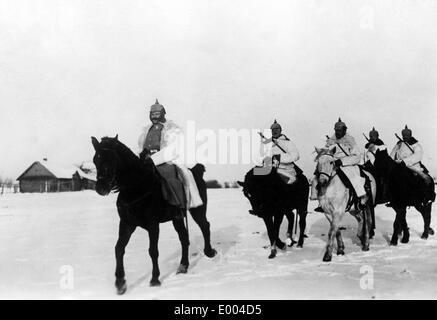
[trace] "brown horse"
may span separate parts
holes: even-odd
[[[150,282],[151,287],[160,285],[159,277],[158,254],[159,223],[171,221],[178,234],[182,249],[182,257],[176,273],[186,273],[189,265],[188,253],[189,241],[187,229],[184,224],[185,210],[170,204],[164,198],[162,188],[162,179],[152,160],[148,158],[143,161],[134,154],[131,150],[118,140],[118,135],[114,138],[104,137],[100,142],[92,136],[92,141],[95,151],[93,160],[97,169],[96,193],[103,196],[107,195],[112,191],[118,191],[117,208],[120,219],[118,240],[115,247],[116,265],[116,286],[118,294],[122,294],[127,290],[123,260],[125,249],[132,234],[138,226],[148,231],[149,237],[149,254],[152,260],[152,278]],[[200,227],[205,238],[205,256],[212,257],[217,253],[211,246],[209,236],[209,224],[206,218],[206,199],[203,199],[205,208],[196,210],[190,209],[191,214]],[[192,170],[201,195],[206,195],[206,188],[205,183],[201,183],[203,174],[203,170]]]

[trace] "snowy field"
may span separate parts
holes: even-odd
[[[146,231],[137,228],[126,250],[125,265],[128,290],[124,296],[116,296],[114,284],[115,257],[114,253],[119,221],[115,206],[116,194],[104,198],[91,191],[51,194],[6,194],[0,197],[0,299],[9,299],[236,299],[437,299],[437,238],[433,235],[427,241],[419,239],[423,228],[421,215],[411,208],[407,215],[411,236],[410,243],[391,247],[387,244],[391,235],[394,211],[383,206],[377,207],[376,235],[371,244],[369,252],[362,252],[356,234],[356,221],[348,214],[342,223],[347,229],[343,232],[346,256],[334,256],[331,263],[322,262],[329,224],[323,214],[311,212],[316,202],[310,202],[307,230],[308,237],[303,249],[289,248],[285,251],[279,250],[277,258],[272,260],[266,259],[269,253],[267,233],[262,220],[248,214],[249,204],[242,194],[241,189],[210,189],[208,215],[211,225],[212,241],[219,254],[211,260],[203,255],[203,239],[197,226],[189,217],[190,247],[190,266],[188,274],[175,275],[180,258],[180,244],[171,223],[161,224],[159,248],[162,287],[148,287],[151,276],[151,261],[148,255],[148,237]],[[72,270],[74,288],[66,288],[62,285],[66,270]],[[373,270],[373,289],[360,286],[360,278],[372,275],[367,270]],[[281,227],[281,238],[285,240],[286,222]]]

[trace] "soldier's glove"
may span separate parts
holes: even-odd
[[[336,159],[334,163],[336,167],[341,167],[343,165],[341,160],[340,159]]]

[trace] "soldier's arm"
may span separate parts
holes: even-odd
[[[345,166],[349,166],[356,165],[360,164],[362,156],[361,152],[358,147],[355,141],[352,137],[350,137],[348,142],[351,147],[349,151],[349,155],[341,159],[343,165]]]
[[[298,151],[295,145],[292,141],[288,141],[285,143],[281,143],[281,147],[283,147],[285,149],[286,153],[282,153],[281,156],[281,163],[291,163],[296,161],[299,160],[300,156]]]
[[[405,166],[412,166],[417,163],[418,163],[422,160],[423,154],[423,150],[420,144],[416,143],[412,148],[413,148],[414,153],[408,156],[401,160],[407,165]]]
[[[142,132],[138,139],[138,154],[142,154],[140,153],[142,152],[144,148],[144,144],[146,137],[146,135],[144,131],[143,134]]]
[[[390,153],[390,157],[394,160],[395,160],[397,151],[399,150],[399,147],[400,143],[398,142],[393,148],[391,152]]]

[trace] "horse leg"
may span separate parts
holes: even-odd
[[[334,237],[337,234],[339,221],[338,216],[340,215],[337,213],[333,213],[333,215],[331,219],[327,219],[331,222],[330,225],[330,229],[328,235],[328,240],[325,253],[323,259],[324,262],[328,262],[332,260],[332,256]]]
[[[287,234],[286,244],[290,247],[291,247],[296,243],[293,239],[294,220],[295,217],[294,212],[292,209],[291,211],[289,211],[285,214],[287,218],[288,222]]]
[[[299,216],[299,238],[298,242],[297,247],[302,248],[304,243],[305,234],[306,224],[307,211],[306,208],[299,208],[297,211],[297,212]]]
[[[275,240],[274,229],[273,216],[271,216],[267,214],[265,214],[263,218],[264,222],[266,226],[268,235],[270,242],[271,248],[271,252],[268,258],[270,259],[275,258],[277,251],[276,252]]]
[[[343,255],[346,253],[344,252],[345,246],[342,237],[341,232],[339,229],[336,234],[337,244],[337,255]]]
[[[186,228],[184,224],[184,220],[181,218],[180,218],[173,219],[173,225],[178,234],[182,249],[182,255],[179,267],[178,268],[176,274],[183,273],[187,273],[188,268],[189,264],[189,260],[188,256],[189,252],[189,242],[188,233]]]
[[[369,249],[369,244],[371,225],[371,220],[370,222],[371,217],[370,206],[369,207],[368,203],[362,211],[362,219],[363,217],[362,226],[362,251],[368,251]]]
[[[207,257],[211,258],[215,256],[218,252],[211,246],[210,233],[210,224],[207,219],[206,216],[206,206],[205,204],[201,206],[196,208],[192,208],[189,210],[193,219],[199,227],[200,228],[204,238],[204,253]]]
[[[275,244],[278,248],[282,250],[286,249],[286,244],[280,240],[279,235],[280,227],[283,220],[284,215],[282,213],[278,213],[278,214],[274,216],[274,220],[273,222],[275,235],[274,240],[275,238]]]
[[[396,214],[395,220],[393,224],[393,234],[390,243],[390,245],[396,246],[398,243],[398,236],[399,234],[402,230],[402,222],[403,224],[402,216],[404,211],[406,214],[406,208],[397,207],[393,209],[395,210]]]
[[[408,226],[406,218],[406,207],[405,210],[402,210],[399,217],[400,221],[400,227],[402,231],[403,237],[402,235],[401,243],[408,243],[409,241],[410,235]]]
[[[421,213],[424,223],[424,230],[421,237],[423,239],[427,239],[429,234],[433,233],[433,231],[431,232],[432,229],[430,228],[431,216],[431,209],[432,203],[430,203],[424,206],[415,206],[416,210],[417,210]]]
[[[122,219],[121,218],[119,226],[119,236],[115,247],[116,265],[116,269],[115,274],[116,278],[115,285],[117,289],[117,293],[120,295],[125,293],[127,289],[125,277],[123,258],[125,253],[125,249],[129,241],[132,234],[136,228],[135,226],[129,224]]]
[[[148,228],[149,240],[149,254],[151,258],[152,262],[152,278],[150,281],[150,286],[158,286],[161,284],[159,280],[160,270],[159,271],[158,259],[159,253],[158,249],[159,229],[159,223],[155,223],[157,224],[154,224]]]
[[[369,239],[372,239],[374,237],[375,233],[376,226],[375,225],[375,206],[372,204],[369,205],[370,213],[371,223],[369,233]]]

